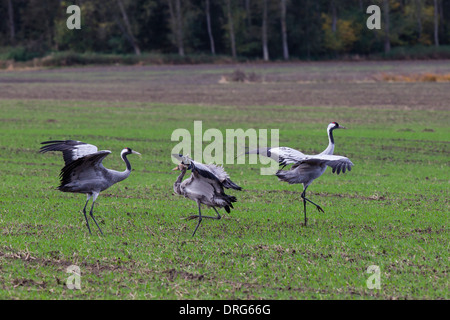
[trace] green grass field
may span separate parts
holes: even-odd
[[[2,99],[0,103],[0,299],[448,299],[449,277],[449,192],[449,110],[365,107],[355,111],[355,107],[307,106],[247,106],[186,104],[38,99]],[[320,152],[327,146],[326,127],[330,121],[337,121],[349,129],[335,131],[335,154],[348,156],[355,165],[351,172],[337,176],[329,170],[308,188],[309,198],[321,205],[325,214],[308,205],[309,226],[303,227],[303,205],[300,200],[301,186],[279,182],[274,176],[259,175],[260,165],[226,165],[226,170],[243,191],[227,191],[238,198],[234,210],[220,221],[204,220],[195,237],[190,236],[197,222],[180,219],[196,212],[196,203],[173,194],[172,185],[179,173],[173,171],[170,153],[176,142],[169,140],[174,129],[185,128],[192,131],[194,120],[203,120],[203,128],[234,129],[280,129],[280,145],[295,148],[309,154]],[[123,171],[125,167],[119,155],[122,148],[129,147],[142,153],[142,157],[128,156],[134,170],[129,178],[105,191],[98,198],[95,213],[105,236],[101,237],[92,222],[93,235],[89,235],[82,213],[85,195],[57,192],[58,174],[64,163],[60,153],[38,154],[40,142],[52,139],[77,139],[114,152],[104,160],[105,167]],[[77,264],[81,270],[81,291],[66,288],[66,267]],[[372,265],[380,266],[381,289],[368,289],[365,281],[372,275],[365,271]],[[203,214],[213,214],[213,210],[204,208]]]

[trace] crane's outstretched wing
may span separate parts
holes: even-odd
[[[40,148],[40,153],[43,153],[51,151],[62,151],[64,160],[66,165],[78,159],[90,154],[96,153],[99,149],[94,145],[85,143],[80,141],[70,140],[54,140],[50,141],[46,141],[41,143],[46,145]]]
[[[246,154],[260,154],[264,156],[268,157],[278,162],[281,166],[285,166],[289,164],[296,163],[304,159],[306,155],[299,151],[288,147],[277,147],[273,148],[262,148],[246,152]]]
[[[222,166],[218,166],[213,164],[208,164],[208,165],[197,162],[191,159],[187,156],[184,156],[180,154],[171,154],[174,158],[182,162],[183,164],[188,165],[188,169],[191,169],[194,175],[199,175],[205,179],[207,179],[210,184],[215,185],[215,188],[223,193],[223,187],[230,189],[241,190],[243,189],[233,182]]]
[[[207,167],[203,164],[190,160],[188,169],[192,171],[193,180],[191,180],[191,184],[196,184],[196,181],[200,182],[207,185],[213,189],[215,193],[220,194],[220,195],[224,194],[224,186],[215,174]]]
[[[209,164],[207,165],[203,165],[207,168],[214,174],[223,185],[225,188],[230,189],[241,190],[243,189],[232,181],[231,180],[229,176],[222,166],[218,166],[213,164]]]
[[[317,164],[324,164],[332,168],[332,173],[340,174],[341,170],[345,174],[346,170],[351,171],[352,166],[354,165],[347,157],[334,155],[320,155],[310,156],[306,155],[304,159],[295,164],[294,166],[298,165],[302,163]]]
[[[99,152],[93,153],[77,159],[71,162],[62,168],[60,173],[61,183],[58,190],[65,191],[75,191],[79,188],[82,188],[83,185],[102,177],[106,170],[103,166],[102,162],[105,157],[112,152],[108,150],[104,150]]]

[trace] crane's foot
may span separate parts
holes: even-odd
[[[183,217],[179,219],[187,220],[191,220],[196,219],[200,216],[198,215],[191,215],[187,217]]]
[[[189,220],[197,219],[201,216],[197,215],[193,215],[186,217],[180,219]],[[211,216],[206,216],[202,215],[201,218],[215,219],[218,220],[222,217],[219,216],[215,216],[217,217]]]
[[[324,213],[324,211],[320,206],[316,206],[316,207],[318,210],[320,212]]]

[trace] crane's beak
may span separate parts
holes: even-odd
[[[339,127],[337,128],[342,129],[348,129],[346,127],[339,125]]]
[[[140,153],[136,151],[132,150],[132,154],[136,154],[140,156],[141,156],[141,153]]]
[[[171,170],[174,171],[178,170],[182,171],[186,170],[187,166],[181,163],[176,167]]]

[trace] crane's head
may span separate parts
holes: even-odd
[[[172,154],[173,157],[179,161],[180,161],[180,164],[172,170],[181,170],[181,171],[192,168],[192,159],[187,155],[185,156],[181,154]]]
[[[134,154],[141,155],[139,152],[135,151],[130,148],[125,148],[121,151],[121,155],[122,157],[130,154]]]
[[[341,126],[336,122],[331,122],[328,126],[328,131],[336,129],[346,129],[345,127]]]

